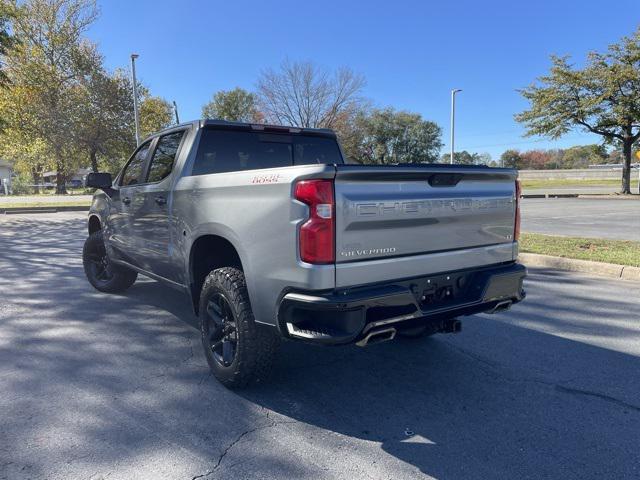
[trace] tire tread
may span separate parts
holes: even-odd
[[[240,330],[237,355],[237,361],[234,361],[233,372],[222,372],[211,362],[215,362],[207,352],[207,359],[216,378],[228,388],[241,388],[252,382],[261,380],[268,376],[279,345],[279,340],[274,330],[256,323],[251,307],[244,274],[241,270],[231,267],[222,267],[209,273],[203,284],[200,301],[201,329],[203,333],[203,346],[207,349],[204,337],[204,326],[206,306],[206,301],[210,291],[215,290],[221,291],[231,303],[236,315],[236,328]]]

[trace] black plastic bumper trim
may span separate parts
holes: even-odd
[[[516,262],[504,265],[425,276],[380,284],[376,284],[342,291],[314,292],[290,291],[283,296],[278,309],[278,326],[286,337],[322,344],[344,344],[356,342],[374,329],[409,321],[437,321],[454,317],[490,311],[506,300],[516,304],[526,296],[521,284],[527,273],[526,267]],[[473,288],[467,287],[465,293],[451,303],[430,306],[422,304],[416,290],[432,279],[446,277],[469,278],[473,283]]]

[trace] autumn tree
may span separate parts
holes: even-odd
[[[622,193],[630,193],[630,183],[632,152],[633,147],[640,137],[640,27],[632,36],[623,38],[619,43],[611,45],[605,53],[590,52],[584,68],[577,68],[569,63],[568,57],[553,56],[550,73],[539,78],[538,82],[522,90],[522,95],[530,102],[530,108],[515,116],[516,120],[524,124],[528,135],[544,135],[556,140],[576,127],[601,136],[609,143],[619,143],[622,147],[624,161],[622,180]]]
[[[219,91],[214,94],[212,100],[202,107],[202,117],[212,119],[218,119],[241,122],[251,122],[258,123],[262,121],[262,116],[257,107],[257,100],[256,95],[241,88],[237,87],[235,89],[227,91]]]
[[[13,10],[10,5],[0,0],[0,58],[3,58],[7,55],[8,51],[14,43],[14,38],[9,31],[10,21],[13,15]],[[0,60],[0,87],[6,86],[8,79],[6,72],[5,72],[3,63]]]
[[[277,70],[269,69],[262,72],[257,83],[258,108],[264,114],[266,123],[316,128],[334,128],[346,115],[353,116],[358,112],[363,102],[361,95],[365,82],[364,78],[345,67],[331,73],[310,62],[293,62],[285,60]]]
[[[550,162],[551,156],[547,151],[541,150],[530,150],[521,153],[522,164],[521,168],[526,169],[545,169]]]
[[[73,90],[76,122],[73,139],[84,151],[89,164],[95,173],[104,168],[113,172],[121,165],[122,161],[135,146],[133,104],[131,84],[124,72],[119,70],[112,74],[104,69],[102,56],[94,50],[90,59],[91,64],[86,75],[82,77]]]
[[[92,48],[81,37],[96,17],[97,10],[94,2],[89,0],[27,0],[21,3],[5,3],[12,13],[12,27],[16,40],[6,57],[7,76],[11,84],[2,95],[0,106],[6,129],[10,131],[7,136],[12,139],[11,150],[18,156],[26,157],[33,144],[39,145],[43,156],[57,172],[56,193],[65,193],[65,177],[77,166],[74,162],[78,159],[78,146],[73,140],[77,107],[74,101],[74,90],[87,72]]]
[[[141,96],[140,109],[140,130],[141,140],[150,135],[169,126],[174,123],[173,110],[173,106],[166,100],[160,97],[151,95],[145,90]]]

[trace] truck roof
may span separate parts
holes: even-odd
[[[304,128],[300,127],[254,123],[238,122],[216,119],[200,119],[186,122],[182,122],[163,129],[152,134],[143,139],[143,141],[163,134],[174,129],[190,125],[195,126],[198,128],[213,127],[248,130],[269,132],[276,133],[280,133],[301,134],[328,137],[335,139],[337,138],[336,134],[332,129],[318,128]]]
[[[237,122],[217,119],[203,119],[199,121],[201,127],[214,126],[247,129],[259,131],[264,131],[290,133],[301,133],[313,135],[336,137],[334,130],[322,128],[307,128],[291,126],[254,123]]]
[[[231,122],[226,120],[204,118],[197,120],[192,120],[188,122],[184,122],[159,130],[144,138],[143,140],[161,135],[174,129],[191,125],[198,128],[211,127],[215,127],[244,130],[248,130],[279,133],[303,133],[306,135],[315,135],[323,137],[337,138],[335,132],[329,128],[312,128],[294,127],[286,125],[272,125],[264,123]]]

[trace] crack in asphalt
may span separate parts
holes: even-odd
[[[534,378],[517,378],[500,371],[499,368],[504,368],[504,366],[498,363],[493,363],[474,353],[452,344],[450,341],[443,341],[454,350],[481,363],[485,367],[479,366],[481,370],[495,378],[499,378],[516,383],[533,383],[543,385],[552,388],[561,393],[595,398],[635,411],[640,412],[640,406],[632,404],[607,394],[595,391],[570,387],[542,379]]]
[[[227,445],[218,458],[212,469],[205,473],[191,477],[191,480],[201,479],[213,474],[220,466],[223,460],[231,449],[246,436],[256,432],[256,431],[263,430],[286,424],[293,424],[298,422],[294,420],[288,421],[280,421],[272,420],[270,424],[254,427],[241,432],[232,442]],[[266,413],[266,418],[270,418],[268,410]]]
[[[573,388],[560,385],[555,385],[555,387],[558,391],[569,394],[576,395],[588,396],[598,398],[605,401],[619,405],[619,406],[640,412],[640,406],[637,406],[616,398],[609,395],[593,391]]]

